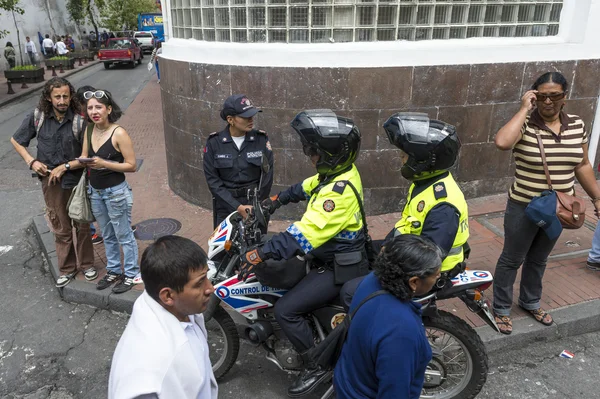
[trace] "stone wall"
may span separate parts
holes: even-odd
[[[539,75],[548,71],[560,71],[570,82],[566,112],[580,115],[587,124],[590,134],[600,87],[600,60],[382,68],[275,68],[201,64],[161,59],[161,83],[169,183],[173,191],[191,203],[210,208],[211,200],[202,169],[203,150],[208,134],[225,126],[219,115],[223,100],[231,94],[244,93],[264,112],[258,115],[256,126],[268,132],[274,151],[276,165],[273,194],[315,173],[302,151],[299,139],[289,124],[298,111],[311,108],[330,108],[340,115],[354,119],[362,133],[361,152],[357,161],[364,185],[367,214],[377,214],[399,211],[409,183],[401,177],[397,149],[390,145],[381,126],[391,114],[401,111],[418,111],[456,125],[463,145],[459,159],[453,171],[468,198],[505,192],[513,179],[514,165],[511,153],[497,150],[493,142],[495,133],[518,109],[522,95]],[[285,207],[280,217],[298,216],[301,207]]]

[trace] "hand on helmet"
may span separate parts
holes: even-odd
[[[262,250],[259,248],[247,252],[242,258],[240,270],[238,274],[238,279],[245,282],[251,273],[253,272],[254,266],[264,262],[265,256]]]
[[[272,215],[276,210],[282,206],[282,204],[280,200],[279,199],[279,195],[275,195],[268,198],[266,199],[261,202],[261,206],[263,209],[265,211]]]

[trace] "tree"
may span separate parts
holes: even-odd
[[[67,5],[67,9],[69,13],[72,20],[78,25],[84,24],[87,17],[90,21],[94,28],[95,31],[98,35],[98,26],[96,20],[95,14],[95,10],[104,6],[104,0],[97,0],[97,4],[92,0],[68,0]],[[99,43],[99,39],[97,36],[97,40]]]
[[[155,0],[124,0],[120,1],[110,0],[102,0],[104,4],[103,8],[99,6],[102,24],[113,31],[121,31],[126,27],[129,29],[133,28],[137,26],[137,17],[139,13],[155,12],[159,12]]]
[[[2,11],[7,11],[11,13],[13,17],[13,21],[15,21],[15,25],[18,33],[18,26],[17,28],[15,13],[20,15],[24,14],[24,9],[18,6],[18,0],[0,0],[0,15]],[[8,31],[0,28],[0,39],[11,33]]]

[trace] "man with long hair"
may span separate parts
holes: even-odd
[[[56,287],[65,287],[81,269],[86,279],[90,281],[95,279],[99,273],[93,268],[94,260],[89,224],[80,224],[72,221],[68,214],[67,205],[72,191],[79,181],[83,165],[75,158],[81,154],[81,141],[84,128],[83,118],[79,114],[79,104],[72,100],[75,93],[73,86],[65,79],[57,77],[46,82],[37,108],[27,116],[10,141],[31,170],[37,174],[41,182],[48,220],[55,237],[56,252],[60,274],[56,282]],[[37,157],[32,156],[27,149],[33,137],[37,139]],[[72,226],[76,226],[77,240],[73,241]]]

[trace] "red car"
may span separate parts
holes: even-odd
[[[107,41],[106,47],[99,50],[98,56],[99,60],[104,62],[105,69],[109,69],[111,64],[115,64],[122,63],[127,64],[133,69],[137,64],[141,64],[143,56],[141,48],[138,44],[137,40],[131,37],[121,37],[119,38],[112,38]]]

